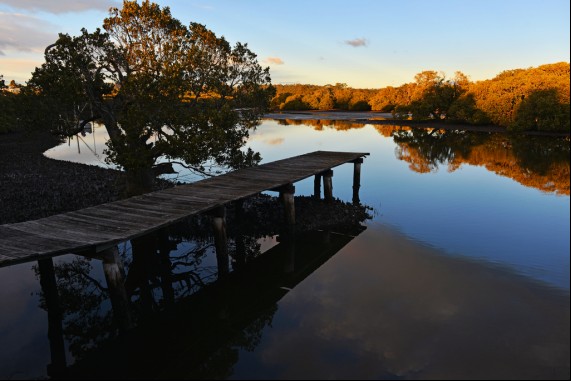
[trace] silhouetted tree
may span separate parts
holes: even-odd
[[[169,8],[146,1],[139,5],[136,1],[124,1],[122,9],[112,8],[103,25],[105,32],[97,31],[90,33],[85,30],[77,37],[61,34],[56,42],[45,49],[46,62],[34,72],[29,84],[29,93],[37,96],[41,107],[36,115],[41,115],[57,133],[64,135],[76,135],[88,121],[100,120],[105,126],[110,137],[108,144],[108,159],[123,168],[127,174],[129,195],[150,191],[153,177],[172,170],[172,166],[158,163],[158,159],[182,160],[192,169],[202,172],[204,163],[209,160],[233,168],[255,164],[261,157],[250,150],[241,151],[249,129],[257,125],[261,116],[267,110],[273,91],[270,82],[269,68],[260,67],[255,54],[244,44],[238,43],[233,47],[222,37],[218,37],[203,25],[196,23],[185,26],[171,15]]]

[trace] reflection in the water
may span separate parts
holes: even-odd
[[[408,162],[411,170],[420,173],[436,172],[441,166],[446,166],[448,171],[454,171],[464,164],[476,166],[484,166],[490,171],[502,176],[509,177],[523,185],[536,188],[542,191],[566,195],[570,195],[570,150],[569,137],[531,136],[526,135],[463,131],[432,128],[416,128],[392,125],[374,125],[375,129],[384,137],[391,137],[398,146],[395,154],[398,159]],[[327,127],[340,131],[363,128],[365,124],[344,121],[326,120],[300,120],[284,119],[277,122],[282,125],[308,125],[319,131]]]
[[[409,168],[415,172],[424,173],[437,171],[441,166],[446,166],[448,171],[453,171],[464,165],[482,166],[499,175],[511,178],[525,186],[536,188],[542,191],[570,195],[570,171],[569,164],[570,150],[569,137],[556,137],[449,130],[430,128],[415,128],[392,125],[372,125],[378,133],[387,138],[391,137],[398,146],[396,153],[397,158],[410,164]],[[78,149],[84,148],[84,154],[78,154],[76,149],[65,144],[47,151],[46,156],[54,158],[107,166],[104,162],[104,156],[97,151],[99,146],[104,146],[107,138],[102,128],[93,128],[93,142],[86,137],[77,136]],[[347,121],[322,119],[312,120],[280,119],[277,124],[282,125],[311,126],[316,131],[322,131],[327,128],[342,131],[365,128],[366,124]],[[182,181],[194,181],[196,177],[185,172],[183,168],[176,167],[180,173],[171,178]],[[279,145],[284,142],[284,138],[272,138],[265,143],[271,145]]]
[[[476,166],[485,166],[489,171],[511,178],[525,186],[533,187],[545,192],[569,195],[570,189],[570,168],[569,163],[570,151],[569,138],[511,135],[503,135],[491,133],[473,133],[462,131],[431,129],[389,128],[394,140],[399,146],[397,153],[398,158],[409,163],[412,170],[422,173],[436,171],[441,166],[446,165],[449,171],[454,171],[464,164]]]
[[[372,153],[364,165],[361,200],[375,208],[374,219],[366,222],[367,228],[292,289],[284,282],[278,288],[257,280],[274,277],[273,265],[284,278],[303,262],[298,253],[307,240],[292,242],[279,227],[283,219],[279,210],[246,203],[244,210],[272,210],[262,218],[245,216],[227,223],[230,275],[219,280],[210,218],[196,219],[153,237],[152,256],[138,256],[129,245],[119,247],[127,278],[133,318],[139,328],[125,336],[118,335],[100,261],[54,259],[69,376],[129,378],[232,378],[245,379],[404,378],[463,379],[468,378],[569,379],[569,139],[420,130],[384,125],[329,126],[329,121],[308,127],[308,122],[289,127],[265,120],[248,142],[268,161],[316,150],[365,150]],[[9,378],[43,378],[47,363],[57,364],[57,359],[50,359],[45,311],[37,309],[39,286],[23,265],[0,269],[0,296],[2,300],[0,362],[0,375]],[[336,195],[351,200],[352,167],[335,169]],[[318,214],[311,208],[308,216],[297,214],[295,219],[313,229],[341,231],[319,225],[344,213]],[[283,259],[266,268],[257,266],[274,245]],[[312,179],[296,183],[296,194],[310,195],[315,191]],[[246,226],[262,223],[263,230],[253,235]],[[409,170],[412,165],[434,171],[422,173]],[[233,284],[239,273],[249,274],[251,267],[253,274]],[[228,294],[213,305],[210,295]],[[221,329],[203,330],[212,322]],[[229,219],[240,211],[229,209]],[[295,211],[309,210],[304,204]]]
[[[235,331],[244,333],[238,341],[242,347],[253,348],[259,340],[259,332],[271,319],[277,301],[364,229],[360,224],[367,216],[366,207],[336,201],[332,203],[310,198],[300,199],[312,211],[302,212],[295,232],[280,222],[283,212],[275,213],[280,207],[275,198],[261,196],[248,201],[248,206],[235,205],[230,213],[228,235],[232,243],[224,261],[217,252],[216,276],[211,272],[208,256],[212,257],[212,233],[208,221],[212,216],[194,217],[176,226],[131,241],[130,254],[122,253],[125,264],[117,258],[119,252],[115,249],[102,258],[107,287],[93,275],[93,261],[82,257],[53,267],[51,259],[41,261],[37,267],[42,284],[42,307],[48,311],[50,344],[53,362],[48,367],[48,374],[55,377],[87,378],[146,378],[158,372],[170,372],[179,367],[170,360],[182,355],[189,356],[180,372],[188,372],[192,378],[215,378],[227,376],[236,357],[224,353],[228,341],[236,345]],[[263,254],[258,238],[277,234],[279,243]],[[351,210],[333,224],[331,219],[317,220],[315,214],[321,210],[323,215]],[[124,287],[108,274],[110,265],[117,265],[116,271],[126,273]],[[69,351],[76,364],[67,369],[62,337],[69,343]],[[342,234],[321,230],[305,230],[313,224],[328,229],[341,229]],[[113,295],[121,290],[127,294],[123,298]],[[132,324],[131,317],[136,321],[137,328],[128,330]],[[234,271],[228,273],[230,257]],[[130,355],[117,357],[122,352]],[[130,305],[121,305],[122,299]]]
[[[261,341],[253,352],[240,349],[240,362],[234,368],[233,379],[546,379],[569,379],[569,295],[551,290],[505,269],[462,258],[443,255],[439,251],[411,240],[389,227],[372,223],[359,237],[348,244],[341,253],[320,268],[317,276],[310,277],[282,299],[270,327],[264,328]]]

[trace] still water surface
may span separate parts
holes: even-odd
[[[569,227],[569,138],[513,137],[498,134],[449,132],[327,121],[266,120],[250,137],[248,145],[261,153],[265,162],[318,150],[370,152],[362,167],[360,201],[371,208],[371,217],[349,231],[305,232],[291,245],[279,240],[271,228],[256,232],[245,244],[252,259],[243,267],[235,260],[232,275],[216,283],[216,260],[208,241],[183,232],[178,235],[178,244],[169,254],[175,276],[170,291],[164,284],[164,274],[156,274],[133,294],[141,326],[127,337],[115,338],[109,302],[94,280],[105,285],[99,261],[78,260],[69,254],[55,259],[58,288],[65,310],[63,324],[66,365],[71,376],[191,378],[276,379],[352,378],[356,379],[497,378],[569,378]],[[30,263],[0,269],[0,378],[45,378],[50,360],[47,315],[42,304],[40,283]],[[80,143],[80,155],[75,141],[50,150],[47,156],[101,165],[104,138],[87,134]],[[351,201],[352,165],[334,168],[334,195],[344,201]],[[313,179],[296,183],[296,195],[312,195]],[[122,249],[128,270],[136,268],[127,244]],[[186,173],[179,173],[179,180],[195,179]]]

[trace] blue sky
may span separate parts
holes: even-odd
[[[451,78],[458,69],[475,81],[492,78],[504,70],[533,67],[548,63],[570,62],[570,6],[568,0],[350,0],[281,0],[156,0],[160,5],[170,7],[172,15],[184,23],[192,21],[204,24],[218,35],[223,35],[229,41],[247,43],[263,66],[271,66],[272,83],[308,83],[321,85],[340,82],[356,88],[378,88],[412,82],[415,74],[425,70],[441,71]],[[28,80],[33,69],[43,62],[42,49],[57,38],[58,31],[77,35],[82,27],[93,30],[101,25],[109,6],[122,4],[113,0],[0,0],[0,73],[8,80],[13,79],[21,83]]]

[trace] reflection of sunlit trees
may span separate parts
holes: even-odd
[[[409,163],[412,170],[420,173],[435,172],[442,165],[448,165],[449,171],[454,171],[462,160],[468,156],[473,146],[478,143],[480,135],[456,131],[432,129],[396,129],[393,134],[393,139],[398,145],[396,152],[397,158],[405,161]]]
[[[314,127],[313,128],[318,131],[322,131],[324,128],[329,127],[339,131],[354,129],[358,129],[362,128],[366,125],[362,123],[356,123],[348,121],[342,120],[316,119],[303,120],[291,119],[280,119],[277,124],[284,125],[302,125]]]
[[[374,125],[375,130],[380,134],[385,137],[391,137],[395,134],[397,130],[409,130],[410,128],[411,127],[407,127],[392,125]]]
[[[511,178],[525,186],[533,187],[542,191],[569,195],[570,189],[570,170],[569,157],[570,151],[568,138],[559,138],[532,136],[511,136],[453,131],[422,129],[408,129],[393,127],[392,135],[398,146],[396,153],[398,159],[408,162],[412,170],[420,173],[435,172],[441,166],[446,165],[449,171],[454,171],[463,164],[482,166],[499,175]],[[388,133],[382,129],[379,133]]]

